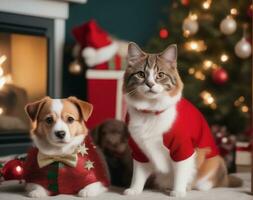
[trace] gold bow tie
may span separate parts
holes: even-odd
[[[77,163],[77,158],[78,160],[77,154],[76,152],[72,154],[69,155],[55,156],[46,155],[39,152],[38,151],[37,160],[38,164],[40,168],[44,167],[56,161],[61,162],[72,167],[76,167]]]

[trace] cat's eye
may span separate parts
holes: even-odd
[[[52,125],[54,121],[53,117],[50,116],[45,118],[45,122],[49,125]]]
[[[143,78],[141,79],[145,78],[145,73],[143,71],[139,71],[137,74],[138,79],[139,78]]]
[[[67,116],[67,123],[71,124],[72,123],[73,123],[75,119],[73,117],[69,116],[68,118]]]
[[[157,75],[157,79],[161,79],[165,77],[165,73],[161,72],[160,71]]]

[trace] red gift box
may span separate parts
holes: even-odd
[[[123,78],[124,71],[117,70],[87,70],[86,76],[87,82],[87,93],[88,101],[93,104],[94,108],[93,113],[87,124],[89,128],[93,128],[100,123],[107,119],[111,118],[115,118],[120,120],[123,119],[126,110],[124,105],[122,92]]]

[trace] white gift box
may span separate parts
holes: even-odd
[[[249,142],[237,142],[236,145],[236,162],[235,160],[236,165],[251,165],[251,158],[252,160],[251,153],[251,147]]]

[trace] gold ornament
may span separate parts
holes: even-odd
[[[83,72],[83,69],[80,63],[76,60],[72,62],[71,62],[69,66],[69,72],[74,75],[78,75],[81,74],[82,70]]]

